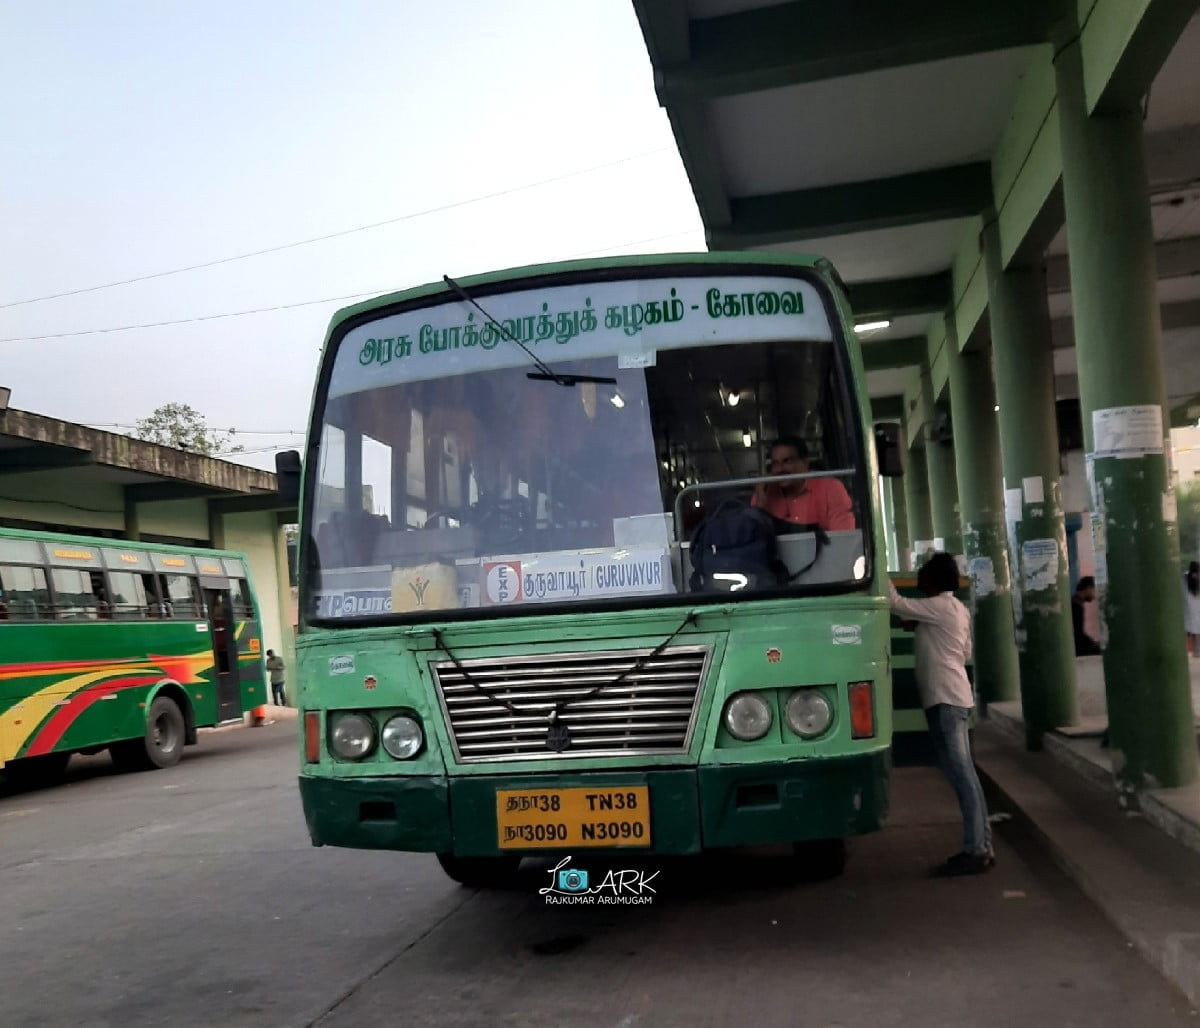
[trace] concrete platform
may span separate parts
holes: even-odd
[[[1127,939],[1195,1004],[1200,1007],[1200,785],[1144,793],[1139,811],[1124,811],[1118,806],[1108,750],[1101,747],[1099,737],[1107,723],[1101,658],[1081,658],[1076,662],[1081,723],[1046,737],[1044,751],[1032,754],[1024,748],[1024,726],[1019,702],[993,704],[975,731],[975,758],[997,812],[1006,811],[1023,820],[1052,856]],[[1193,709],[1200,709],[1200,660],[1192,666]]]
[[[1102,657],[1076,658],[1077,692],[1080,720],[1077,725],[1062,727],[1044,739],[1046,752],[1100,788],[1113,792],[1113,782],[1110,752],[1099,743],[1108,722]],[[1150,790],[1141,797],[1142,813],[1167,833],[1200,853],[1200,783],[1183,788]],[[1024,722],[1019,701],[990,704],[987,718],[1011,739],[1023,745]],[[1189,660],[1193,714],[1199,736],[1200,728],[1200,659]]]

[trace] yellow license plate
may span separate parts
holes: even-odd
[[[496,794],[498,844],[500,849],[580,848],[585,847],[623,848],[648,847],[652,844],[648,786],[631,786],[520,790],[498,790]]]

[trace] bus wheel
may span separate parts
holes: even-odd
[[[459,857],[451,854],[439,853],[437,859],[444,872],[453,880],[466,887],[479,889],[502,888],[515,882],[521,858],[517,856],[485,857]]]
[[[176,703],[166,696],[159,696],[152,702],[148,715],[145,737],[114,744],[110,749],[114,764],[123,770],[147,770],[171,767],[180,762],[185,742],[185,724],[183,715]]]
[[[64,753],[52,753],[44,755],[16,760],[5,765],[2,772],[11,787],[19,789],[27,789],[48,786],[54,784],[63,776],[71,755]]]
[[[845,838],[797,841],[793,845],[797,873],[802,881],[820,881],[839,877],[844,871],[847,859],[847,844]]]

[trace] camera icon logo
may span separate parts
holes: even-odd
[[[567,892],[583,892],[588,889],[589,877],[587,870],[568,868],[558,870],[557,883],[558,889]]]

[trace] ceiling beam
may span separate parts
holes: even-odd
[[[877,421],[889,420],[902,421],[904,414],[904,400],[902,394],[882,397],[871,397],[870,402],[872,420]]]
[[[882,179],[730,199],[731,221],[727,228],[710,227],[709,235],[714,248],[734,249],[797,240],[819,238],[977,215],[992,205],[991,168],[987,161],[912,173]]]
[[[127,485],[123,489],[125,502],[135,504],[205,497],[221,494],[228,495],[227,491],[197,483],[163,481],[165,482]]]
[[[1187,300],[1173,303],[1168,303],[1160,305],[1162,331],[1200,327],[1200,300]]]
[[[1167,331],[1200,327],[1200,299],[1160,304],[1161,326],[1163,331]],[[1075,346],[1075,339],[1073,329],[1073,318],[1069,316],[1053,318],[1051,324],[1053,349],[1063,349]]]
[[[634,10],[639,22],[652,64],[657,67],[686,61],[689,56],[689,21],[687,11],[687,0],[633,0]]]
[[[1144,0],[1136,5],[1127,0],[1096,0],[1080,35],[1084,61],[1084,76],[1090,115],[1119,114],[1139,110],[1157,75],[1197,9],[1196,0]]]
[[[950,272],[945,272],[926,276],[904,279],[861,282],[847,285],[851,306],[856,317],[877,316],[898,317],[908,315],[933,313],[946,310],[951,305],[952,287]]]
[[[1155,243],[1156,278],[1160,280],[1200,275],[1200,237],[1184,237]],[[1047,292],[1053,294],[1070,292],[1069,258],[1067,254],[1046,258],[1046,272]]]
[[[731,220],[730,204],[720,172],[721,164],[716,133],[711,126],[707,113],[697,104],[679,102],[666,110],[675,137],[678,150],[705,225],[718,229],[728,226]]]
[[[866,371],[892,369],[919,365],[927,358],[928,342],[925,336],[882,340],[860,344]]]
[[[656,83],[660,98],[710,99],[1044,42],[1047,38],[1049,6],[1044,0],[999,0],[965,3],[960,0],[846,0],[823,4],[796,1],[691,21],[687,59],[656,62]],[[635,1],[636,8],[651,6],[649,0]]]
[[[0,449],[0,474],[16,474],[81,467],[94,464],[94,456],[92,451],[52,446],[31,445],[4,449]]]
[[[1194,188],[1197,180],[1196,165],[1196,154],[1200,147],[1200,124],[1182,126],[1144,135],[1147,171],[1152,196]]]
[[[660,102],[666,109],[679,153],[700,211],[708,225],[727,225],[730,219],[728,201],[720,175],[720,163],[715,134],[711,128],[707,112],[702,104],[682,99],[669,105],[661,94]],[[652,64],[656,67],[686,62],[690,54],[687,0],[634,0],[633,4]]]
[[[284,501],[277,492],[208,499],[209,512],[219,515],[272,511],[295,511],[296,503]]]

